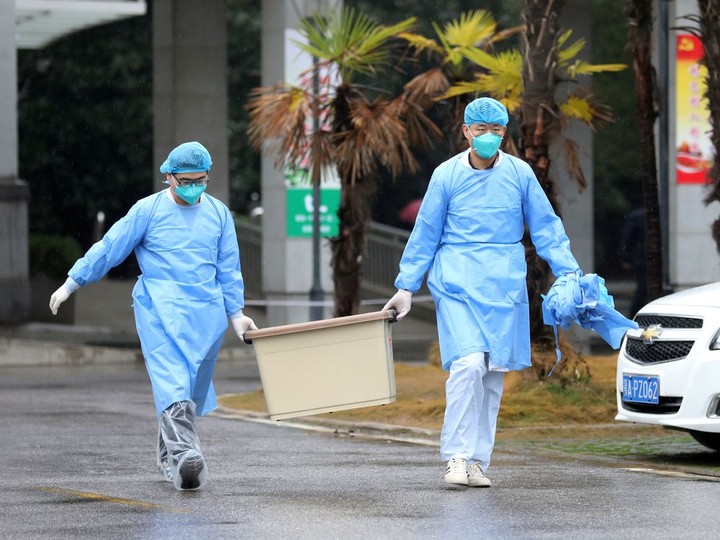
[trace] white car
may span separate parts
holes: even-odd
[[[616,386],[618,412],[616,420],[665,426],[687,431],[700,443],[713,450],[720,451],[720,281],[666,296],[651,302],[643,307],[634,318],[640,329],[627,331],[618,357]]]

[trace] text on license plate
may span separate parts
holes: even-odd
[[[623,374],[623,401],[628,402],[634,402],[655,404],[659,404],[659,379],[655,376],[646,376],[627,374]]]

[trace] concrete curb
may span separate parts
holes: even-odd
[[[0,366],[8,367],[78,366],[92,364],[98,365],[127,364],[138,363],[144,361],[140,349],[130,349],[93,346],[76,343],[31,340],[0,337]]]
[[[434,446],[439,446],[440,431],[398,425],[366,422],[355,422],[322,418],[300,417],[289,420],[271,420],[268,414],[252,411],[231,409],[227,407],[220,406],[211,414],[218,417],[291,428],[332,433],[339,436],[358,437],[389,440]]]
[[[45,341],[30,339],[0,337],[0,367],[35,367],[101,365],[136,364],[145,362],[140,347],[111,347],[54,341]],[[237,347],[224,347],[219,354],[218,362],[255,362],[255,355],[252,348],[242,345]]]

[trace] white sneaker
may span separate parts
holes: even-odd
[[[468,485],[468,476],[467,461],[463,458],[453,458],[448,461],[447,468],[444,477],[445,482],[452,484]]]
[[[480,462],[476,462],[469,466],[468,471],[468,480],[467,484],[471,487],[491,487],[491,482],[484,474],[481,467]]]

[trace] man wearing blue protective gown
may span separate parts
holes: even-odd
[[[528,295],[526,285],[525,249],[521,241],[526,226],[539,256],[548,262],[556,277],[580,271],[561,221],[555,213],[529,165],[499,150],[509,120],[505,106],[493,99],[480,97],[466,107],[462,129],[470,148],[446,161],[435,169],[401,260],[399,274],[395,282],[398,291],[383,309],[396,308],[400,319],[410,310],[412,293],[420,288],[425,275],[435,303],[442,364],[449,373],[446,389],[446,409],[441,438],[441,458],[447,462],[445,482],[488,488],[492,482],[485,476],[494,444],[496,421],[503,389],[503,372],[528,368],[531,364]]]
[[[208,152],[199,142],[188,142],[175,148],[161,167],[170,188],[140,200],[70,269],[67,280],[52,296],[50,306],[53,313],[78,288],[99,280],[134,251],[142,273],[133,290],[133,305],[137,329],[151,383],[159,424],[157,461],[163,475],[179,489],[198,489],[207,480],[207,469],[195,430],[195,416],[208,414],[217,407],[212,377],[229,316],[238,335],[256,327],[252,319],[243,315],[244,287],[234,222],[228,208],[218,200],[205,193],[212,161]]]

